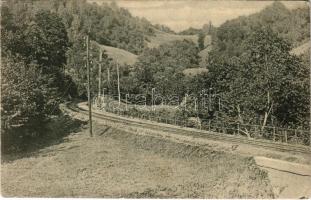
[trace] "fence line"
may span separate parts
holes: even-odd
[[[163,123],[175,125],[183,127],[190,127],[208,131],[219,132],[232,135],[243,135],[249,137],[249,138],[264,139],[270,140],[276,142],[280,142],[294,144],[311,145],[310,138],[310,133],[308,130],[298,129],[288,129],[279,127],[254,125],[250,124],[235,123],[219,121],[214,119],[212,120],[204,120],[196,118],[193,118],[198,120],[196,121],[190,121],[189,119],[179,118],[174,117],[174,118],[165,117],[157,116],[153,113],[139,113],[131,112],[118,108],[107,106],[105,106],[106,111],[114,113],[119,115],[123,115],[128,117],[144,119],[158,122]]]

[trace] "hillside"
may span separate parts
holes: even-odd
[[[193,76],[200,75],[206,73],[208,73],[208,69],[200,67],[196,68],[188,68],[184,70],[183,69],[183,74],[186,76],[191,77],[195,77]]]
[[[213,53],[215,53],[215,59],[220,60],[226,60],[231,57],[237,56],[238,57],[245,52],[244,44],[247,38],[258,29],[269,29],[283,39],[293,47],[297,47],[303,44],[310,39],[310,32],[309,11],[308,7],[291,10],[287,9],[281,2],[274,2],[273,4],[267,7],[260,12],[247,16],[242,16],[226,22],[217,28],[217,32],[213,38]]]
[[[147,44],[149,48],[154,48],[158,47],[162,44],[171,43],[169,42],[177,41],[186,40],[194,42],[196,44],[197,44],[198,36],[196,35],[178,35],[164,32],[154,29],[154,36],[150,36],[148,37],[149,41],[148,40]]]
[[[137,60],[137,55],[134,54],[125,50],[117,48],[104,45],[100,45],[102,49],[106,51],[107,56],[117,62],[118,64],[123,65],[125,64],[130,65],[134,65]]]
[[[194,42],[197,46],[197,35],[178,35],[176,34],[163,32],[158,30],[154,29],[155,34],[154,38],[153,36],[149,38],[148,37],[149,42],[147,42],[149,48],[158,48],[160,45],[173,42],[176,41],[180,41],[185,40]],[[96,42],[97,45],[101,46],[101,48],[105,50],[108,57],[112,59],[122,65],[126,64],[129,65],[134,65],[137,60],[138,56],[124,49],[112,47],[113,46],[104,45],[100,45]],[[205,46],[209,46],[202,51],[198,54],[203,60],[207,60],[208,54],[212,48],[211,45],[211,36],[207,35],[205,38],[204,42]]]
[[[96,3],[83,0],[54,0],[52,1],[32,1],[33,5],[29,5],[29,9],[39,8],[51,11],[56,13],[61,17],[63,22],[65,25],[70,41],[74,43],[92,27],[89,34],[91,40],[96,41],[101,44],[127,50],[135,54],[141,53],[144,48],[144,37],[153,35],[153,29],[155,28],[150,22],[145,19],[133,16],[128,10],[117,6],[116,2],[109,2],[107,1],[100,5]]]
[[[203,30],[196,28],[191,27],[178,33],[180,35],[197,35]]]

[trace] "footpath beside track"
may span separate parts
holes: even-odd
[[[114,123],[118,123],[126,125],[135,127],[174,133],[176,134],[202,138],[219,141],[225,142],[229,142],[233,144],[244,144],[262,148],[267,149],[281,151],[279,152],[297,153],[311,155],[311,148],[308,146],[279,143],[267,140],[257,139],[249,139],[246,137],[213,132],[191,128],[175,126],[173,125],[135,118],[129,118],[111,113],[104,112],[100,113],[96,112],[93,112],[93,117],[100,119],[109,121]],[[72,104],[67,107],[73,111],[82,113],[86,115],[88,112],[86,108],[85,109],[83,105],[79,104],[79,106],[73,105]]]

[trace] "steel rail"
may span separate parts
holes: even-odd
[[[93,113],[93,117],[106,120],[116,123],[120,123],[126,125],[149,129],[175,133],[180,135],[184,135],[203,138],[220,141],[230,142],[236,144],[243,144],[250,145],[267,149],[277,150],[282,152],[301,153],[311,155],[311,148],[307,146],[279,143],[267,140],[255,139],[249,139],[245,137],[220,133],[209,131],[195,129],[187,130],[179,126],[172,125],[170,124],[160,123],[153,121],[144,120],[137,118],[133,118],[136,119],[142,120],[139,122],[129,118],[117,116],[111,116],[112,114],[108,115],[96,113]],[[74,111],[82,113],[87,115],[87,110],[73,105],[69,105],[68,108]]]

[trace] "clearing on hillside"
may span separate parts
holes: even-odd
[[[109,46],[104,45],[100,45],[102,49],[104,49],[106,52],[109,58],[113,59],[116,62],[121,65],[127,64],[128,65],[134,65],[137,60],[137,55],[134,54],[125,50]]]
[[[194,77],[194,76],[206,73],[208,73],[208,69],[200,67],[196,68],[188,68],[184,70],[183,69],[183,74],[186,76],[190,77]]]
[[[155,30],[155,36],[149,37],[148,47],[151,48],[156,48],[160,46],[161,44],[165,44],[171,42],[181,40],[188,40],[194,42],[196,45],[198,41],[198,36],[196,35],[179,35],[175,34],[167,33],[157,30]]]

